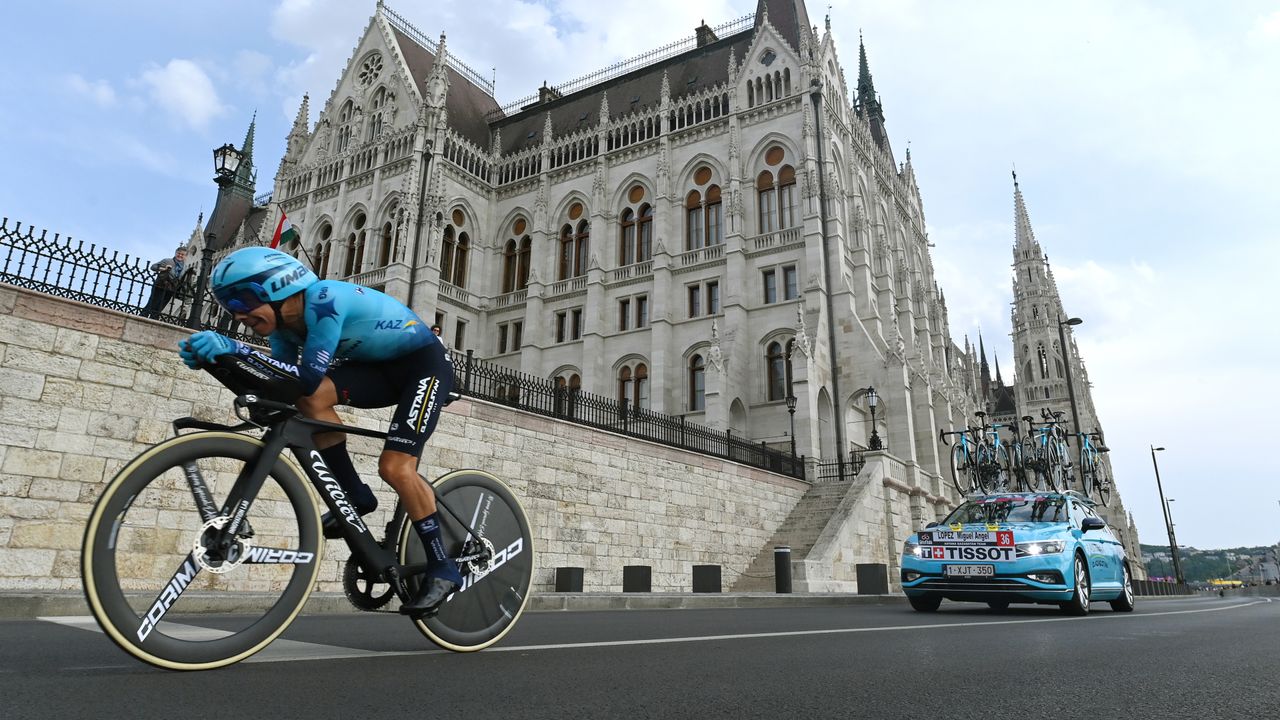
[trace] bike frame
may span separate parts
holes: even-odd
[[[189,429],[238,432],[251,427],[265,428],[263,447],[257,458],[236,479],[221,510],[213,505],[211,492],[199,469],[192,464],[183,470],[204,522],[221,515],[229,518],[227,525],[220,529],[216,541],[225,544],[245,526],[247,513],[275,462],[286,448],[292,451],[303,472],[333,516],[340,519],[339,525],[344,539],[363,567],[376,571],[383,582],[389,583],[403,602],[411,601],[410,593],[403,580],[427,572],[427,563],[402,565],[391,551],[376,540],[331,473],[314,442],[314,434],[323,431],[333,431],[386,439],[385,432],[306,418],[298,414],[295,407],[250,395],[241,395],[235,401],[237,414],[244,422],[236,427],[188,418],[179,419],[173,423],[175,430]],[[264,423],[251,418],[255,407],[291,415],[283,420],[273,418]],[[436,503],[461,524],[472,537],[478,537],[473,528],[437,497]],[[242,409],[249,410],[250,419],[240,414]],[[454,559],[464,561],[475,558],[465,556]]]

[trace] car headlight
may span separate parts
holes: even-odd
[[[925,555],[917,543],[908,540],[903,543],[903,556],[922,557]]]
[[[1065,543],[1060,540],[1052,540],[1048,541],[1039,541],[1035,542],[1017,543],[1017,557],[1031,557],[1049,554],[1061,553],[1065,548]]]

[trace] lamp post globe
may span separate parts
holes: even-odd
[[[870,438],[868,440],[868,448],[871,450],[878,450],[882,449],[882,442],[878,434],[876,418],[876,414],[879,398],[873,386],[866,389],[866,396],[869,407],[871,411],[871,418],[872,430]]]
[[[788,394],[785,399],[786,405],[790,418],[790,444],[791,454],[794,459],[796,455],[795,424],[794,417],[798,400],[793,394]]]
[[[214,180],[218,187],[217,201],[206,227],[217,227],[216,220],[221,220],[222,216],[219,211],[225,197],[231,190],[244,155],[230,143],[225,144],[213,150],[215,175]],[[206,235],[201,254],[200,271],[188,320],[188,328],[199,329],[211,270],[211,266],[217,238],[214,232],[210,231]]]

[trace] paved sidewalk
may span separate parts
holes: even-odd
[[[866,595],[823,593],[567,593],[533,593],[526,609],[532,611],[722,608],[840,606],[905,603],[905,595]],[[49,593],[15,592],[0,592],[0,619],[26,619],[49,616],[88,615],[89,611],[83,594],[67,592]],[[231,613],[262,610],[263,603],[279,596],[228,593],[215,595],[201,594],[201,606],[192,607],[193,597],[184,598],[183,612]],[[318,593],[311,594],[303,614],[318,614],[358,612],[341,593]]]
[[[832,593],[594,593],[566,593],[545,592],[532,594],[526,611],[582,611],[601,610],[853,606],[861,605],[905,604],[906,598],[903,594],[867,595]],[[89,611],[83,594],[68,592],[43,593],[10,591],[0,591],[0,619],[29,619],[38,617],[88,615]],[[193,605],[194,596],[185,597],[183,611],[217,613],[258,612],[278,596],[240,593],[206,594],[200,595],[201,605]],[[309,597],[304,613],[309,615],[358,612],[341,593],[317,592]],[[1249,588],[1255,592],[1227,591],[1226,597],[1246,595],[1280,595],[1280,585],[1273,588]],[[1209,597],[1210,592],[1181,596],[1139,596],[1144,599],[1176,600]]]

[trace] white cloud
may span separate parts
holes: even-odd
[[[89,81],[78,74],[74,73],[66,77],[66,84],[72,92],[91,101],[101,107],[110,107],[115,105],[117,101],[117,96],[111,83],[104,79]]]
[[[1258,18],[1255,27],[1261,34],[1269,38],[1280,38],[1280,11],[1275,11],[1269,15]]]
[[[183,59],[173,59],[163,67],[152,67],[142,73],[141,80],[148,90],[152,103],[178,121],[195,130],[204,130],[213,119],[223,115],[226,111],[210,78],[194,61]]]

